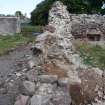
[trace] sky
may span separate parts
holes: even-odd
[[[0,14],[7,14],[5,15],[9,14],[14,15],[16,11],[22,11],[23,15],[24,14],[26,13],[28,17],[30,17],[30,13],[34,10],[32,9],[35,9],[36,5],[42,1],[44,0],[0,0]]]

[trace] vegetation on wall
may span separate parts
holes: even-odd
[[[66,6],[67,4],[67,7],[70,13],[78,13],[76,14],[85,13],[90,14],[97,13],[101,13],[102,2],[105,1],[105,0],[60,0],[58,1],[62,1]],[[31,16],[31,24],[34,25],[46,25],[48,22],[48,16],[49,10],[54,2],[58,0],[45,0],[44,1],[37,5],[37,7],[32,11]]]

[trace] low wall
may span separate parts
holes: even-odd
[[[7,35],[17,33],[21,32],[20,31],[20,19],[16,17],[0,17],[0,35]]]
[[[70,14],[71,19],[73,23],[87,23],[94,22],[98,24],[102,24],[105,23],[105,22],[104,19],[105,21],[105,16],[100,15],[96,14],[91,15],[87,14]]]
[[[78,38],[80,35],[81,37],[86,35],[86,33],[92,31],[90,30],[94,30],[94,34],[96,32],[97,35],[97,32],[101,32],[101,39],[104,40],[105,40],[105,16],[98,15],[96,14],[92,15],[82,14],[70,14],[71,19],[72,23],[72,31],[71,29],[73,36],[74,36]]]

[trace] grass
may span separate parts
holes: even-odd
[[[22,25],[21,30],[21,34],[12,35],[4,36],[0,36],[0,55],[2,55],[8,53],[8,51],[9,51],[13,48],[15,48],[20,45],[25,44],[28,42],[32,41],[32,43],[35,39],[35,38],[32,34],[32,33],[37,32],[42,33],[43,31],[43,26],[32,26],[28,24],[26,25]]]
[[[15,48],[20,45],[25,44],[32,40],[31,37],[26,37],[20,34],[16,34],[16,35],[9,36],[11,35],[5,36],[0,36],[0,55],[7,53],[11,48]]]
[[[105,70],[105,48],[103,48],[98,45],[96,45],[94,46],[88,43],[84,42],[78,42],[76,43],[75,44],[76,50],[78,51],[80,55],[83,59],[84,64],[89,65],[87,66],[97,67],[103,70]]]
[[[43,26],[36,26],[26,25],[22,25],[21,30],[22,34],[28,35],[29,34],[36,33],[34,32],[42,33],[43,31]]]

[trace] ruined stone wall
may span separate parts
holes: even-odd
[[[12,92],[18,96],[14,105],[22,105],[20,104],[27,105],[105,105],[105,73],[101,70],[97,68],[89,67],[83,64],[79,56],[75,50],[73,43],[72,45],[72,40],[75,40],[74,39],[71,33],[71,26],[72,22],[70,18],[70,15],[66,9],[66,5],[65,7],[61,2],[57,1],[58,2],[55,2],[50,11],[49,16],[49,23],[46,31],[42,34],[36,37],[35,41],[36,41],[35,45],[32,46],[33,54],[35,55],[24,55],[19,62],[18,61],[16,66],[19,66],[19,68],[16,67],[16,72],[12,74],[8,75],[8,80],[7,78],[4,85],[4,79],[3,82],[3,87],[1,80],[0,91],[1,93],[1,91],[5,93],[3,89],[8,89],[7,93],[11,95],[11,91]],[[19,94],[16,93],[19,92]],[[6,105],[9,103],[5,104]]]
[[[96,14],[91,15],[83,14],[70,14],[71,18],[73,23],[88,23],[93,22],[101,24],[100,23],[102,24],[105,23],[104,19],[105,21],[105,16],[100,15]]]
[[[105,40],[105,16],[97,15],[98,14],[94,15],[96,14],[92,15],[82,14],[70,14],[70,15],[72,22],[72,34],[76,37],[78,38],[80,35],[82,38],[83,34],[85,36],[87,31],[89,31],[93,29],[94,29],[96,33],[100,31],[101,33],[100,32],[101,36],[101,40]]]
[[[20,31],[20,26],[19,19],[16,17],[0,17],[0,35],[5,35],[10,34],[19,33]]]

